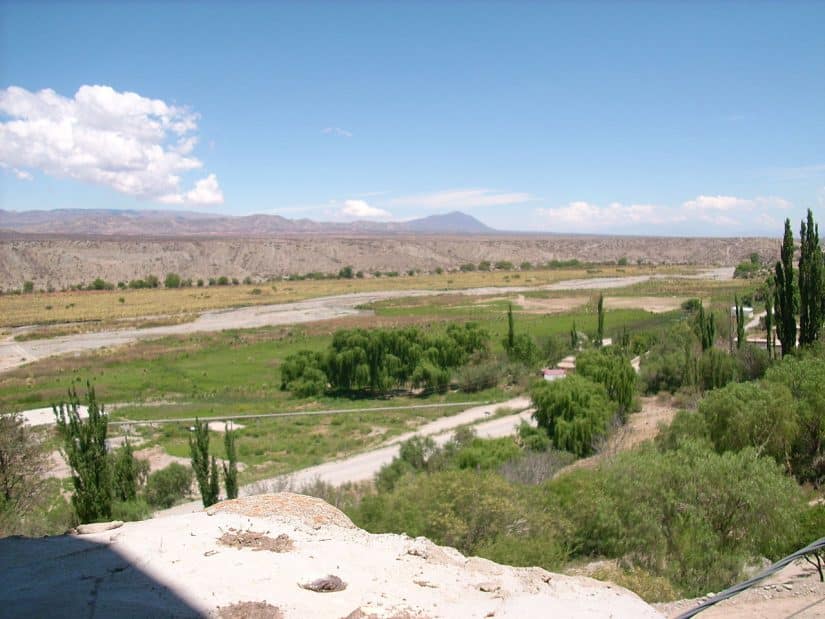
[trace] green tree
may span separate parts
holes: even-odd
[[[618,352],[612,352],[612,349],[592,349],[579,354],[576,359],[576,373],[602,385],[606,390],[609,398],[616,403],[616,412],[621,421],[625,422],[632,407],[636,383],[636,374],[628,358]]]
[[[737,348],[740,350],[746,341],[745,328],[744,309],[738,298],[738,294],[735,298],[736,328],[737,338]]]
[[[766,338],[767,340],[766,345],[769,359],[773,358],[775,354],[775,343],[774,324],[773,297],[774,293],[770,286],[769,287],[765,294],[765,316]]]
[[[339,278],[352,279],[354,276],[354,272],[353,267],[348,265],[339,270],[338,276]]]
[[[122,446],[111,454],[112,487],[115,499],[122,501],[133,501],[137,498],[138,488],[146,469],[140,464],[134,456],[134,451],[127,438]]]
[[[219,469],[214,454],[211,458],[210,474],[209,479],[209,492],[211,504],[218,503],[220,493],[219,474]]]
[[[208,507],[218,501],[218,492],[214,488],[211,477],[217,477],[217,469],[213,460],[210,472],[209,443],[209,433],[208,424],[196,418],[193,432],[190,434],[189,441],[191,463],[198,485],[204,507]]]
[[[80,400],[74,388],[69,388],[68,401],[53,406],[58,431],[63,441],[64,455],[72,470],[73,493],[72,503],[79,520],[84,523],[106,520],[111,518],[112,510],[112,492],[110,472],[106,449],[108,418],[103,405],[98,405],[93,387],[87,381],[86,402],[89,416],[85,419],[80,419]]]
[[[234,499],[238,497],[238,480],[237,455],[235,443],[236,431],[231,429],[228,421],[225,426],[224,439],[224,443],[226,455],[226,461],[223,465],[224,478],[226,490],[227,499]]]
[[[23,282],[23,292],[26,293],[33,293],[34,289],[34,282],[33,282],[29,280]]]
[[[535,409],[534,417],[539,425],[546,429],[556,448],[569,451],[579,456],[585,456],[593,453],[597,441],[606,435],[613,415],[613,409],[606,391],[602,386],[582,376],[574,374],[561,380],[550,382],[542,381],[534,385],[530,392]]]
[[[514,347],[515,341],[514,320],[513,318],[512,305],[513,304],[509,303],[507,316],[508,322],[508,333],[505,347],[508,352]]]
[[[808,208],[807,215],[807,224],[804,219],[801,224],[800,236],[801,242],[799,263],[799,346],[809,345],[818,340],[823,321],[823,257],[819,242],[818,225],[814,222],[812,211]]]
[[[577,329],[575,320],[574,319],[570,333],[570,345],[572,350],[575,351],[578,349],[579,341],[579,334]]]
[[[181,287],[181,279],[180,275],[176,273],[170,272],[165,276],[164,284],[166,288],[177,288]]]
[[[597,304],[597,311],[598,315],[597,320],[597,332],[595,341],[596,347],[601,347],[603,343],[604,329],[604,300],[603,295],[601,292]]]
[[[797,307],[793,265],[794,249],[794,242],[789,219],[785,219],[785,231],[781,251],[781,260],[776,262],[774,282],[775,295],[774,300],[774,308],[777,327],[777,336],[781,344],[781,351],[783,357],[791,353],[796,345],[796,311]]]
[[[715,317],[713,313],[706,314],[703,305],[700,303],[697,323],[702,349],[702,351],[706,351],[714,346],[716,333]]]

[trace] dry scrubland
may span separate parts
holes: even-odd
[[[547,237],[514,235],[459,237],[443,236],[285,237],[258,239],[159,239],[128,237],[51,237],[13,234],[0,239],[0,289],[19,288],[25,280],[33,281],[36,288],[63,288],[100,277],[112,282],[132,280],[152,273],[161,277],[168,272],[175,272],[186,278],[228,277],[261,279],[314,271],[332,273],[347,265],[362,271],[390,271],[454,269],[465,263],[478,264],[481,260],[542,263],[552,260],[578,259],[583,262],[615,262],[625,257],[630,264],[691,264],[733,266],[754,251],[771,260],[778,254],[779,240],[762,238],[683,238],[560,236]]]
[[[566,269],[516,272],[462,272],[408,276],[354,279],[304,280],[232,286],[213,286],[173,289],[132,289],[101,291],[73,291],[0,296],[0,328],[37,324],[52,324],[100,321],[109,326],[118,321],[143,320],[122,326],[147,327],[192,320],[198,312],[243,306],[285,303],[338,294],[415,289],[451,291],[479,287],[508,286],[539,286],[576,278],[646,275],[654,272],[663,276],[676,267],[608,267],[593,269]],[[85,329],[67,326],[61,329],[61,334]]]

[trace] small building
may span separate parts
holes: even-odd
[[[567,373],[564,369],[558,368],[544,368],[541,372],[543,377],[545,381],[551,382],[562,379],[562,378],[566,377]]]

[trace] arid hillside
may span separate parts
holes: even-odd
[[[300,235],[271,238],[172,238],[40,236],[11,233],[0,237],[0,289],[19,288],[25,280],[32,280],[37,288],[60,288],[94,280],[97,276],[115,282],[175,272],[186,278],[228,277],[261,279],[317,271],[334,273],[347,264],[357,271],[390,271],[454,269],[465,263],[509,261],[517,265],[525,261],[535,264],[553,260],[577,259],[584,262],[614,262],[626,257],[628,263],[734,265],[754,251],[771,260],[778,252],[779,240],[763,238],[680,238],[585,236],[433,236],[415,235],[393,236],[318,236]]]

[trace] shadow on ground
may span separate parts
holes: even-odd
[[[65,535],[43,538],[8,537],[0,541],[0,617],[28,618],[71,617],[75,618],[200,617],[205,616],[169,588],[123,557],[110,545],[85,539],[78,536]]]

